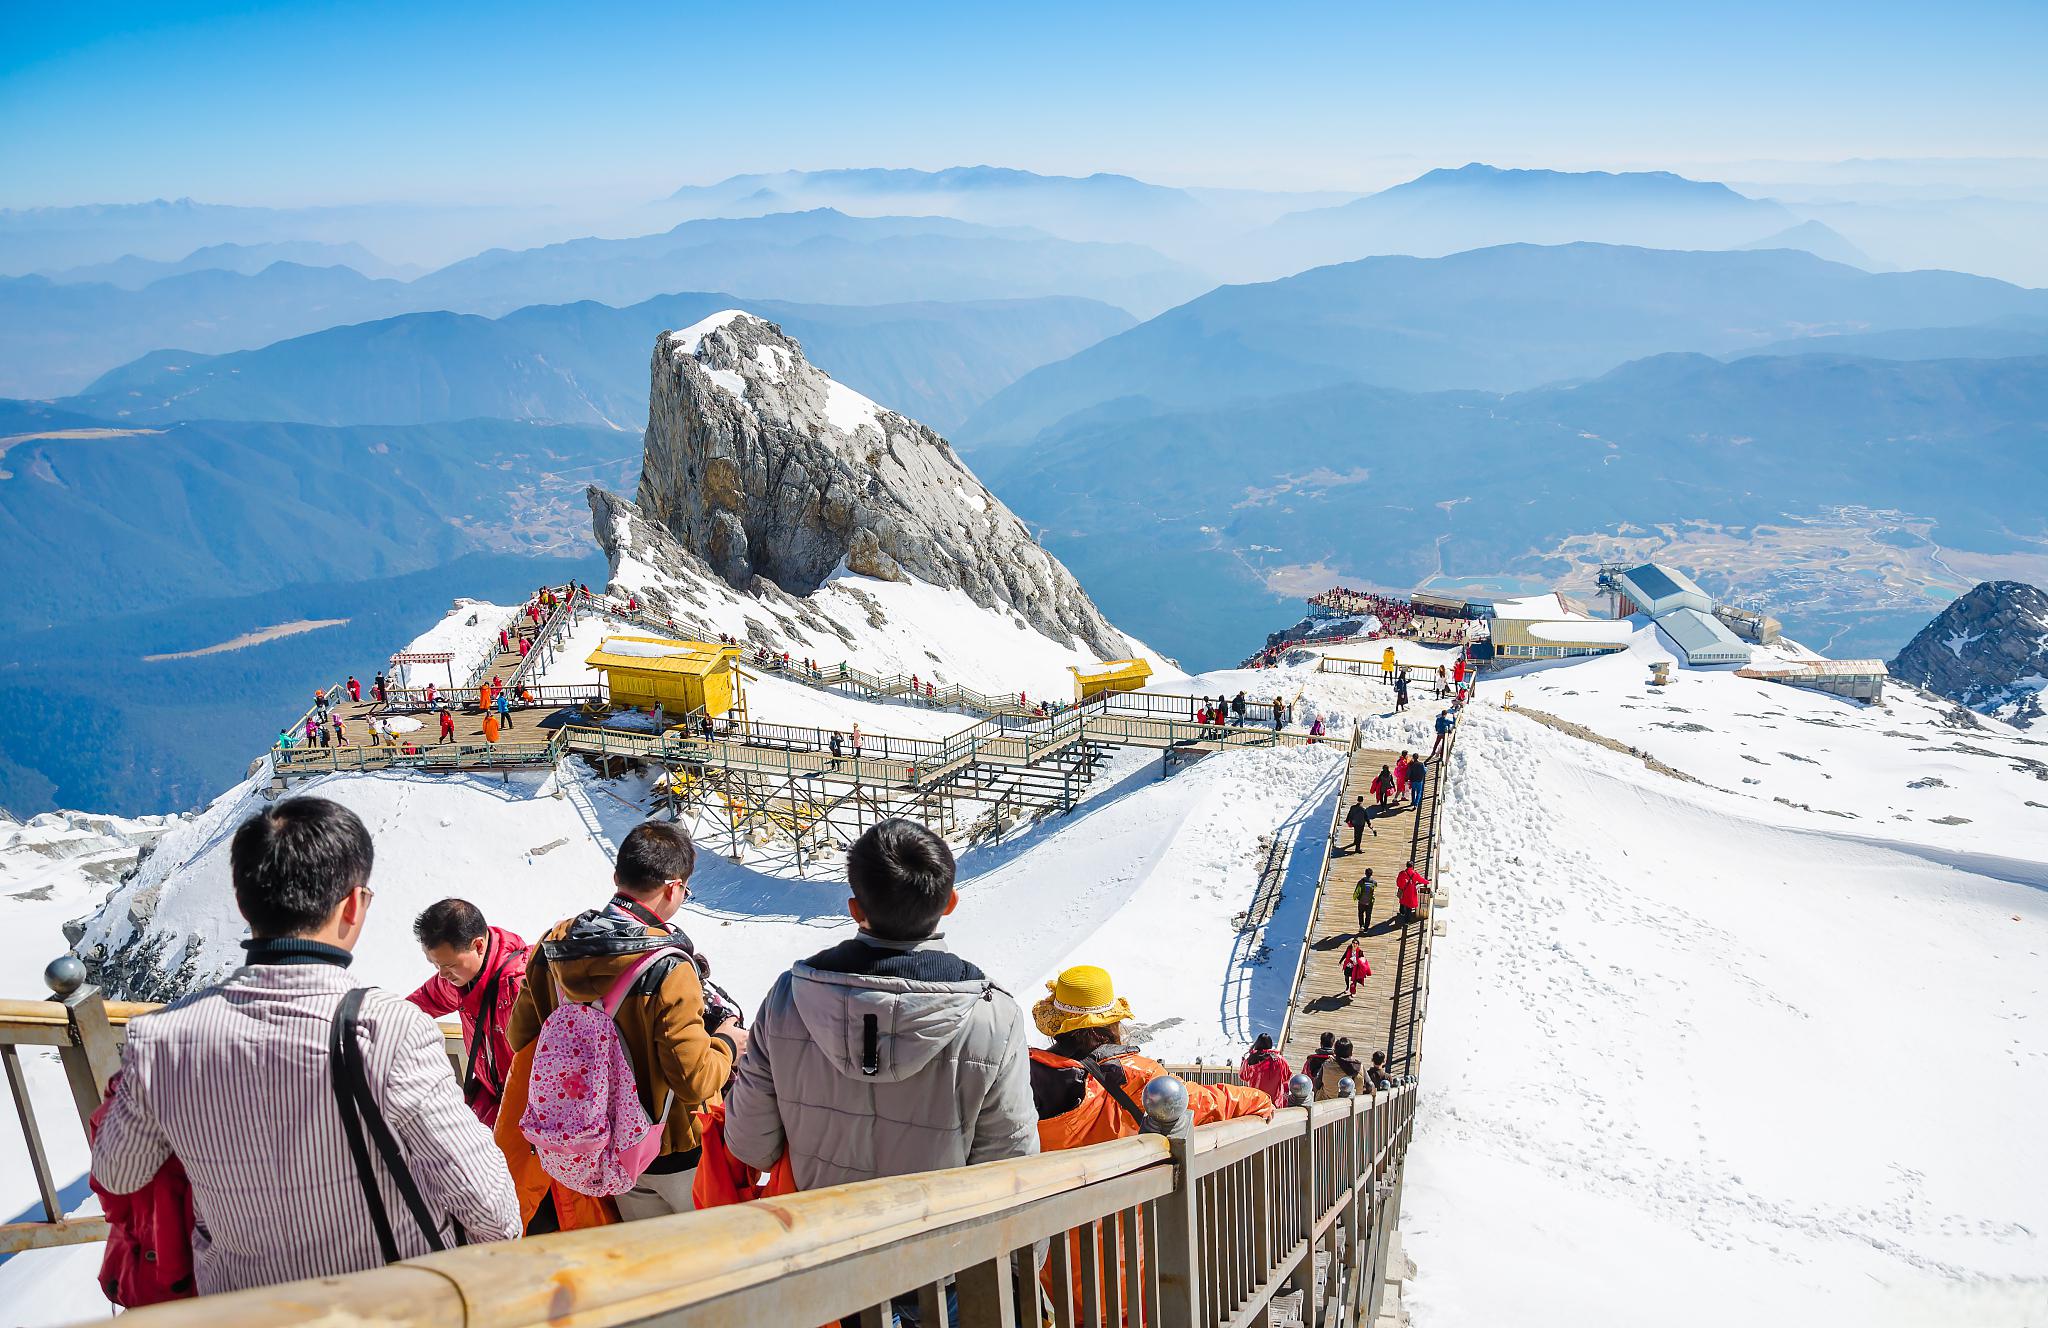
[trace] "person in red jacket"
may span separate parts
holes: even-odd
[[[433,1017],[460,1011],[464,1049],[463,1091],[465,1100],[482,1123],[494,1126],[514,1054],[505,1034],[512,1008],[525,980],[528,946],[518,935],[501,928],[488,926],[481,911],[468,901],[449,897],[430,906],[415,919],[414,932],[427,960],[438,972],[408,997],[411,1003]]]
[[[1265,1093],[1277,1107],[1284,1104],[1286,1090],[1292,1071],[1286,1059],[1275,1050],[1272,1036],[1267,1033],[1259,1033],[1252,1048],[1239,1067],[1239,1077],[1242,1082]]]
[[[1376,799],[1379,814],[1384,816],[1390,798],[1395,790],[1395,780],[1389,768],[1384,764],[1381,770],[1374,778],[1369,786]]]
[[[361,703],[361,686],[359,681],[351,674],[347,679],[346,686],[351,703]]]
[[[455,738],[455,727],[450,710],[444,706],[439,713],[439,741],[444,742],[453,742]]]
[[[1426,879],[1416,868],[1415,862],[1411,859],[1396,880],[1400,909],[1396,922],[1404,927],[1418,919],[1421,888],[1428,884]]]

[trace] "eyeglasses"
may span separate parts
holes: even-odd
[[[368,904],[374,897],[375,892],[371,887],[366,884],[357,887],[361,894],[365,904]]]

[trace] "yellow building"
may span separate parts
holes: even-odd
[[[588,666],[606,675],[607,692],[612,703],[650,709],[659,704],[675,719],[700,708],[713,717],[723,716],[742,703],[741,674],[735,663],[740,649],[731,645],[640,636],[608,636],[587,660]]]
[[[1076,701],[1083,701],[1105,692],[1128,692],[1142,689],[1151,676],[1150,664],[1141,658],[1106,662],[1097,668],[1085,671],[1075,666],[1069,666],[1075,677]]]

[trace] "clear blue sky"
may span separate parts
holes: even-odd
[[[1584,2],[1090,5],[524,4],[146,4],[0,0],[0,207],[173,197],[278,205],[407,199],[549,201],[577,191],[630,199],[743,171],[850,165],[940,166],[986,162],[1068,174],[1110,169],[1168,183],[1362,189],[1463,160],[1582,168],[1870,157],[2048,156],[2048,3],[1588,3]]]

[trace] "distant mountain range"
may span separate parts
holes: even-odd
[[[1893,270],[1890,265],[1879,263],[1832,228],[1817,220],[1809,220],[1751,242],[1730,246],[1739,249],[1796,249],[1829,261],[1841,263],[1867,271]]]
[[[284,262],[313,267],[345,267],[371,278],[409,279],[422,274],[418,267],[390,264],[357,243],[330,243],[318,241],[282,241],[251,244],[224,243],[201,247],[175,261],[146,259],[132,254],[111,261],[38,274],[60,284],[103,283],[127,290],[137,290],[164,278],[196,272],[221,271],[253,276],[275,263]]]
[[[1669,351],[1731,354],[1800,336],[1956,326],[2048,317],[2048,293],[1946,272],[1871,274],[1788,250],[1674,252],[1593,244],[1542,246],[1516,244],[1428,259],[1387,256],[1321,268],[1271,283],[1224,287],[1066,359],[1034,371],[990,399],[959,432],[962,443],[979,447],[1022,443],[1067,421],[1135,416],[1296,393],[1347,382],[1429,391],[1466,388],[1505,392],[1601,374],[1629,360]]]
[[[1208,289],[1208,277],[1140,246],[1073,242],[1018,228],[997,229],[944,218],[857,218],[816,211],[767,217],[687,222],[659,235],[618,240],[586,239],[529,250],[491,250],[409,282],[371,280],[348,268],[275,263],[252,276],[214,269],[164,278],[132,291],[97,282],[61,284],[44,277],[0,278],[0,396],[52,397],[80,391],[101,374],[150,351],[172,348],[205,355],[247,349],[326,328],[420,310],[500,315],[530,304],[593,300],[620,307],[679,290],[730,290],[745,298],[836,304],[871,304],[1074,296],[1100,300],[1145,316]]]
[[[861,216],[878,212],[943,216],[994,226],[1027,226],[1072,239],[1141,243],[1179,257],[1206,250],[1222,239],[1268,223],[1289,212],[1347,202],[1355,193],[1173,188],[1105,172],[1077,178],[983,165],[936,170],[862,168],[738,175],[711,185],[684,186],[667,201],[697,216],[743,216],[826,207]]]
[[[500,420],[340,429],[280,423],[182,423],[146,431],[25,402],[0,402],[0,566],[21,573],[9,594],[9,627],[21,631],[312,582],[356,580],[414,572],[476,551],[525,556],[580,554],[590,546],[585,484],[632,487],[640,452],[638,435],[584,426],[543,426]]]
[[[1504,394],[1414,393],[1356,383],[1247,402],[1072,419],[1023,448],[974,453],[975,467],[1080,578],[1108,614],[1144,639],[1172,641],[1190,666],[1212,666],[1238,652],[1290,597],[1274,587],[1355,575],[1403,589],[1431,576],[1521,572],[1553,581],[1571,569],[1553,551],[1572,537],[1677,529],[1726,530],[1729,550],[1753,563],[1752,591],[1805,582],[1806,628],[1882,635],[1886,624],[1861,605],[1828,604],[1814,582],[1810,550],[1771,544],[1759,525],[1792,525],[1830,505],[1899,510],[1935,529],[1942,545],[2000,555],[2039,552],[2048,481],[2048,357],[1900,362],[1817,355],[1747,357],[1729,364],[1703,355],[1668,353],[1627,364],[1587,383]],[[1902,531],[1890,537],[1910,552],[1927,538]],[[1900,618],[1908,635],[1926,616],[1917,606]]]
[[[988,227],[944,217],[853,217],[828,209],[754,217],[687,221],[664,233],[625,239],[582,239],[522,251],[494,250],[448,266],[411,284],[414,296],[430,306],[497,314],[526,303],[592,299],[619,306],[678,289],[730,289],[754,296],[846,304],[1080,295],[1117,305],[1143,317],[1197,294],[1212,284],[1205,275],[1141,246],[1070,241],[1022,227]]]
[[[1670,249],[1726,249],[1784,231],[1799,219],[1778,203],[1746,197],[1720,183],[1690,180],[1667,172],[1621,173],[1504,169],[1473,162],[1461,168],[1433,170],[1416,179],[1339,206],[1296,212],[1247,238],[1245,245],[1268,277],[1378,255],[1434,256],[1509,243],[1557,244],[1590,241]]]
[[[252,350],[212,356],[160,350],[104,375],[62,407],[134,424],[189,419],[287,420],[333,425],[425,423],[483,417],[641,429],[647,420],[649,355],[657,334],[739,306],[780,325],[835,377],[885,405],[944,430],[1020,375],[1134,325],[1121,309],[1079,298],[857,306],[811,305],[686,292],[620,309],[590,302],[528,307],[495,320],[467,314],[421,313],[330,329]]]

